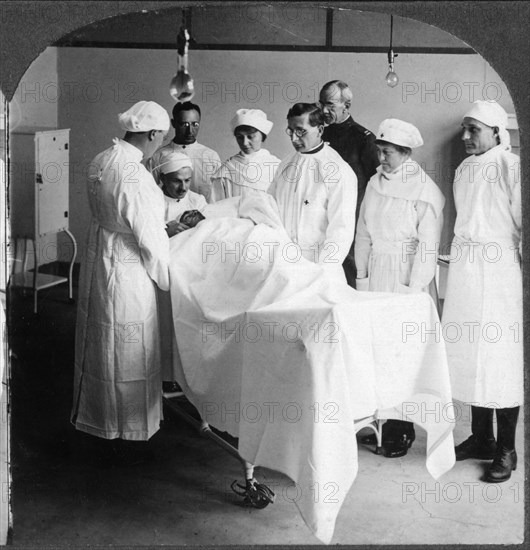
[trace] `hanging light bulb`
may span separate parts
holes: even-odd
[[[193,80],[188,71],[188,47],[190,36],[184,25],[181,27],[177,38],[177,56],[178,58],[177,71],[170,84],[170,94],[176,102],[183,102],[191,100],[195,93]],[[183,20],[184,22],[184,13]]]
[[[394,88],[399,83],[399,79],[398,75],[394,72],[394,58],[398,56],[398,54],[394,54],[392,47],[393,27],[393,16],[391,15],[390,40],[390,47],[387,55],[389,67],[388,68],[388,72],[385,78],[386,82],[389,87]]]
[[[388,86],[393,88],[399,83],[399,79],[398,75],[394,71],[394,59],[397,55],[391,50],[388,52],[389,70],[386,76],[386,82]]]

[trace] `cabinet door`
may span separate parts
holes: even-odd
[[[69,225],[69,130],[55,130],[57,131],[36,132],[35,140],[36,181],[35,185],[36,203],[36,235],[40,236],[68,229]]]

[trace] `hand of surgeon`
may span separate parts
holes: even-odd
[[[189,226],[183,223],[176,220],[171,220],[173,221],[168,222],[166,226],[166,231],[168,235],[169,239],[170,238],[177,234],[190,228]]]
[[[180,216],[180,221],[176,220],[172,220],[166,224],[166,232],[170,238],[179,233],[186,230],[194,227],[201,221],[205,219],[201,212],[197,210],[190,210],[185,212]]]
[[[199,222],[205,219],[205,217],[200,211],[196,210],[190,210],[183,213],[180,218],[180,223],[185,225],[189,228],[195,227]]]

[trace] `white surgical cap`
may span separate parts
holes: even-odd
[[[469,111],[464,116],[464,118],[472,118],[490,127],[499,127],[499,134],[500,144],[504,146],[506,149],[510,149],[510,138],[509,133],[506,128],[508,121],[508,117],[506,111],[495,101],[476,100]]]
[[[168,174],[179,170],[183,168],[188,167],[193,170],[193,165],[191,159],[185,154],[179,152],[171,151],[166,152],[164,151],[160,158],[160,164],[154,168],[159,169],[160,173],[164,174]]]
[[[272,122],[268,120],[266,115],[262,110],[256,109],[239,109],[231,121],[231,129],[233,133],[238,126],[249,126],[253,127],[267,135],[269,134],[273,126]]]
[[[139,133],[154,130],[168,131],[170,127],[170,117],[165,109],[155,102],[151,101],[141,101],[133,105],[127,112],[119,114],[119,122],[122,129],[129,132]]]
[[[380,125],[376,134],[376,139],[385,141],[393,144],[410,148],[416,148],[423,145],[423,140],[419,131],[415,126],[407,122],[397,119],[385,119]]]

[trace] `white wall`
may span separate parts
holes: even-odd
[[[506,88],[488,64],[479,55],[419,54],[399,54],[395,65],[401,83],[392,90],[383,82],[387,71],[386,54],[213,51],[191,51],[189,69],[194,78],[197,91],[193,101],[199,104],[203,113],[199,141],[215,149],[224,159],[238,150],[227,124],[238,108],[250,107],[263,109],[275,125],[266,143],[271,152],[282,158],[292,150],[285,131],[287,110],[296,101],[316,101],[321,84],[338,77],[350,83],[355,97],[352,112],[355,119],[373,131],[384,118],[393,117],[401,118],[418,125],[426,144],[415,152],[415,159],[422,163],[441,188],[448,199],[445,215],[447,220],[443,241],[450,242],[454,217],[451,192],[453,171],[465,155],[458,136],[461,119],[473,100],[485,97],[498,100],[508,111],[513,111],[513,104]],[[167,90],[175,70],[176,52],[166,50],[147,50],[60,48],[58,52],[58,70],[61,93],[58,116],[60,127],[71,128],[71,227],[77,238],[82,240],[89,217],[85,189],[86,166],[97,153],[110,145],[112,137],[121,135],[116,116],[141,99],[155,100],[170,111],[174,103]]]
[[[33,138],[35,131],[56,129],[58,120],[58,99],[57,48],[47,48],[32,64],[24,75],[9,106],[10,150],[10,216],[11,234],[13,238],[34,235],[35,212],[34,173],[34,151]],[[57,235],[49,235],[38,240],[37,245],[39,264],[51,263],[58,258]],[[33,257],[27,267],[33,267]]]

